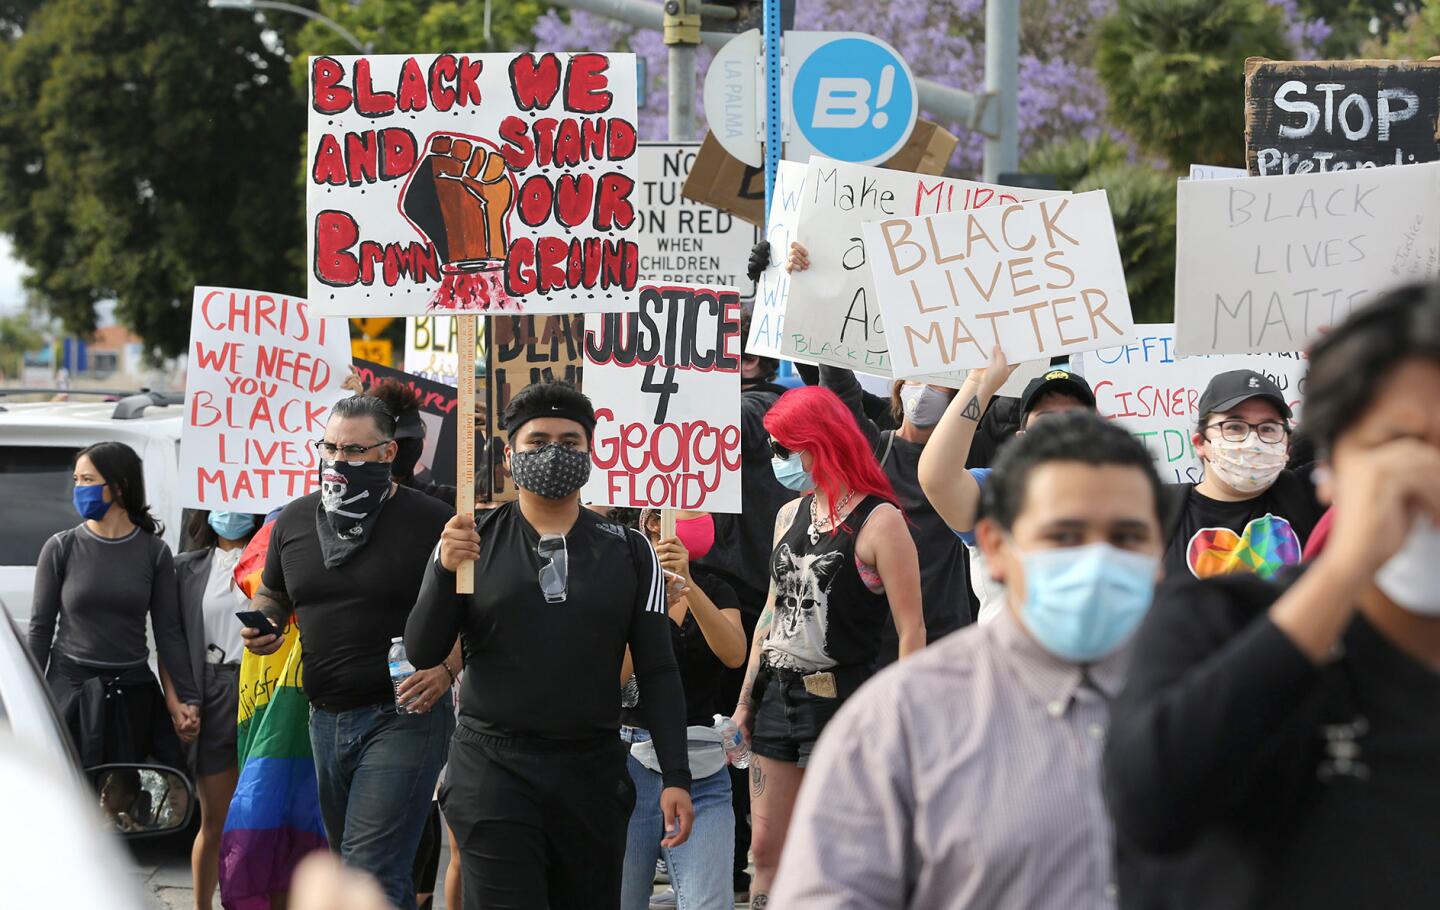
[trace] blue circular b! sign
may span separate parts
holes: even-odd
[[[791,93],[795,127],[818,154],[838,160],[866,164],[883,162],[901,148],[908,137],[917,115],[917,95],[909,69],[893,49],[876,39],[867,37],[844,37],[821,45],[802,62],[796,75]]]

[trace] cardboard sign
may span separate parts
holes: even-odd
[[[665,508],[737,513],[741,511],[740,349],[740,302],[736,290],[670,286],[641,288],[638,313],[587,315],[585,344],[587,392],[596,404],[597,423],[592,448],[594,467],[584,492],[586,502],[618,506]]]
[[[498,54],[322,57],[310,58],[307,193],[309,294],[323,315],[414,316],[436,311],[569,312],[634,309],[640,253],[635,239],[637,163],[635,57],[629,54]]]
[[[387,366],[393,365],[393,343],[387,339],[351,339],[351,356],[356,359],[372,361]]]
[[[457,399],[455,387],[387,367],[378,363],[357,359],[353,365],[361,381],[368,390],[382,380],[391,379],[411,388],[418,397],[420,414],[426,430],[423,449],[416,470],[417,475],[422,470],[429,471],[432,479],[444,485],[454,485],[456,481],[456,416]]]
[[[790,276],[780,348],[783,357],[817,363],[825,363],[883,376],[892,374],[886,331],[870,268],[870,257],[861,224],[867,222],[971,210],[1057,195],[1050,191],[994,186],[970,181],[920,175],[812,158],[806,173],[794,239],[807,248],[811,268]],[[772,255],[782,261],[786,253],[775,250]]]
[[[1303,351],[1322,329],[1342,322],[1352,310],[1388,288],[1406,281],[1434,278],[1440,270],[1440,162],[1395,168],[1364,169],[1285,177],[1252,177],[1239,180],[1181,181],[1178,190],[1176,294],[1176,351],[1183,354]]]
[[[1170,324],[1136,324],[1133,343],[1082,354],[1083,372],[1095,393],[1099,413],[1120,423],[1137,436],[1152,454],[1163,482],[1198,483],[1203,475],[1191,441],[1199,420],[1198,401],[1213,376],[1233,370],[1248,369],[1266,374],[1285,392],[1287,401],[1298,418],[1303,396],[1307,362],[1300,353],[1179,357],[1175,350],[1174,326]]]
[[[999,344],[1011,362],[1022,362],[1110,346],[1130,339],[1134,323],[1105,191],[1093,192],[971,211],[891,219],[863,225],[882,312],[890,329],[892,368],[896,378],[981,367],[988,362],[993,345]]]
[[[781,349],[784,332],[784,322],[791,276],[784,267],[790,246],[795,237],[807,167],[796,162],[782,160],[778,166],[766,239],[770,245],[770,263],[757,282],[750,329],[744,350],[751,355],[775,358],[785,357]],[[800,363],[815,363],[810,358],[794,357]]]
[[[685,182],[683,193],[685,197],[730,213],[758,227],[765,226],[765,177],[763,168],[750,166],[731,155],[710,132],[708,132]],[[889,169],[932,175],[943,174],[958,144],[958,138],[933,122],[919,119],[902,149],[881,166]]]
[[[640,281],[644,284],[667,285],[748,287],[746,272],[749,255],[758,235],[754,227],[731,214],[683,197],[682,188],[695,163],[700,146],[696,143],[642,143],[639,158],[641,183],[637,191],[638,232]]]
[[[1429,162],[1440,157],[1440,61],[1380,61],[1370,60],[1289,62],[1250,57],[1245,68],[1246,163],[1252,176],[1292,175]]]
[[[324,320],[305,301],[279,294],[225,288],[197,287],[194,291],[186,388],[186,404],[180,454],[182,502],[185,507],[262,514],[319,488],[318,456],[310,442],[322,438],[332,405],[351,394],[342,388],[351,360],[347,324],[342,320]]]
[[[476,446],[477,493],[488,493],[491,501],[506,501],[516,499],[517,491],[504,463],[503,454],[509,433],[499,427],[500,420],[511,399],[525,387],[535,382],[565,380],[581,388],[585,327],[582,317],[566,315],[538,316],[495,316],[491,321],[491,345],[486,351],[485,415],[477,415],[477,427],[485,426],[484,441]],[[488,481],[485,476],[487,455],[490,460]]]
[[[458,382],[457,326],[452,317],[429,316],[407,319],[404,368],[407,372],[432,381],[456,386]],[[485,320],[477,320],[477,354],[484,349]]]

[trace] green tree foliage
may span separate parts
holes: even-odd
[[[1374,57],[1365,50],[1373,43],[1384,44],[1392,38],[1403,39],[1410,28],[1410,22],[1425,6],[1435,6],[1422,0],[1299,0],[1299,6],[1311,17],[1322,18],[1335,29],[1324,45],[1325,56],[1334,59],[1345,59],[1359,56]],[[1437,47],[1435,33],[1431,32],[1430,48]],[[1372,35],[1372,23],[1379,33]],[[1436,50],[1421,56],[1428,56],[1440,51]]]
[[[1248,56],[1262,56],[1283,59],[1289,55],[1281,10],[1263,0],[1120,0],[1113,14],[1101,22],[1097,37],[1096,67],[1109,96],[1110,118],[1146,150],[1162,156],[1178,169],[1193,163],[1235,166],[1243,165],[1243,63]]]
[[[1168,322],[1173,320],[1176,218],[1175,174],[1147,162],[1133,163],[1124,144],[1104,134],[1095,140],[1074,139],[1053,144],[1028,155],[1021,167],[1025,173],[1055,175],[1058,188],[1079,192],[1106,189],[1136,322]]]
[[[76,334],[93,328],[95,301],[114,297],[117,317],[144,339],[152,353],[176,354],[186,345],[193,285],[213,284],[295,291],[304,289],[290,251],[304,240],[296,199],[297,141],[304,122],[300,100],[285,77],[285,58],[261,41],[261,28],[247,15],[211,10],[196,0],[51,0],[43,4],[9,2],[0,11],[0,152],[0,229],[13,238],[18,256],[34,271],[27,281],[33,297]]]
[[[1401,27],[1392,29],[1384,40],[1374,40],[1367,46],[1365,56],[1378,59],[1415,60],[1424,60],[1440,54],[1440,0],[1424,0],[1408,16]]]
[[[0,377],[14,378],[20,376],[23,360],[23,355],[27,352],[37,350],[44,345],[44,338],[31,327],[24,316],[0,316]]]

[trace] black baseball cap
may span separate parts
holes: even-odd
[[[1292,418],[1292,413],[1281,389],[1275,382],[1261,373],[1251,370],[1235,370],[1218,374],[1208,384],[1198,403],[1199,414],[1202,418],[1213,413],[1228,411],[1244,401],[1253,398],[1261,398],[1273,403],[1285,419]]]
[[[1053,369],[1030,381],[1025,388],[1021,397],[1021,417],[1026,416],[1041,396],[1053,392],[1059,393],[1078,400],[1091,410],[1097,407],[1096,399],[1087,381],[1081,375],[1062,369]]]

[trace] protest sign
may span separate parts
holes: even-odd
[[[492,317],[490,343],[486,351],[485,414],[477,416],[477,427],[485,426],[484,439],[476,444],[477,493],[488,494],[492,501],[514,500],[517,491],[503,463],[503,452],[509,434],[499,426],[501,417],[510,400],[524,388],[535,382],[565,380],[581,388],[585,327],[582,317],[566,315],[534,316],[505,315]],[[480,475],[485,473],[488,454],[488,479]]]
[[[1249,175],[1244,169],[1231,167],[1191,164],[1189,172],[1189,179],[1196,180],[1235,179],[1242,178]]]
[[[394,380],[410,388],[418,398],[420,415],[426,430],[422,452],[414,472],[428,471],[431,479],[439,483],[453,486],[456,481],[456,419],[457,397],[456,387],[357,358],[354,364],[359,380],[368,390],[384,379]]]
[[[770,243],[770,263],[757,282],[750,330],[745,350],[750,355],[775,358],[785,357],[781,350],[787,299],[791,277],[784,267],[790,244],[794,240],[807,166],[795,162],[782,160],[777,169],[769,221],[765,239]],[[814,363],[809,357],[791,357],[801,363]]]
[[[457,326],[452,317],[426,316],[407,319],[404,370],[414,375],[453,386],[458,384]],[[485,321],[477,321],[477,352],[483,351]]]
[[[1240,180],[1181,181],[1178,190],[1176,294],[1176,346],[1181,354],[1303,351],[1323,328],[1341,323],[1351,311],[1387,288],[1406,281],[1435,277],[1440,261],[1440,162],[1395,168],[1373,168],[1284,177],[1251,177]]]
[[[642,284],[745,287],[749,284],[746,272],[748,257],[758,235],[755,228],[730,214],[683,197],[682,188],[697,158],[699,143],[641,143],[639,158],[641,182],[636,194],[639,254],[639,279]]]
[[[322,438],[332,404],[350,394],[342,388],[351,360],[347,326],[343,320],[326,321],[305,301],[280,294],[199,286],[194,290],[180,461],[183,506],[262,514],[319,488],[318,457],[310,442]]]
[[[323,315],[414,316],[436,311],[570,312],[633,309],[640,254],[635,237],[637,162],[635,59],[630,53],[319,56],[310,58],[307,192],[309,293],[313,304]]]
[[[1174,326],[1170,324],[1136,324],[1133,343],[1081,354],[1083,373],[1095,392],[1099,414],[1119,422],[1147,446],[1164,482],[1193,483],[1201,479],[1201,465],[1191,442],[1199,420],[1198,401],[1212,377],[1227,371],[1246,369],[1262,372],[1280,387],[1297,418],[1301,409],[1307,360],[1296,352],[1255,355],[1206,355],[1181,358],[1175,352]]]
[[[1440,159],[1440,135],[1436,135],[1440,114],[1440,61],[1389,61],[1367,60],[1287,62],[1250,57],[1245,66],[1246,160],[1250,175],[1292,175],[1429,162]]]
[[[890,330],[892,370],[897,378],[984,367],[997,343],[1011,362],[1029,361],[1104,347],[1129,340],[1134,324],[1108,202],[1103,190],[973,211],[959,211],[867,223],[863,225],[881,311]]]
[[[597,423],[592,447],[594,469],[583,493],[586,502],[623,506],[739,513],[741,509],[740,350],[740,303],[736,290],[669,286],[645,286],[641,290],[639,312],[586,315],[585,355],[587,392],[597,404]]]
[[[884,376],[891,375],[890,353],[861,225],[865,222],[971,210],[1057,195],[1051,191],[1012,188],[843,163],[812,157],[805,176],[793,238],[807,248],[810,269],[789,276],[780,348],[781,356],[806,362],[825,363]],[[785,250],[772,250],[773,261],[784,262]]]

